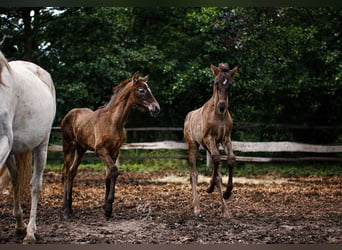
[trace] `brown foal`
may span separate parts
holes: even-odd
[[[126,136],[124,126],[129,113],[133,106],[141,107],[148,110],[152,116],[156,116],[159,112],[160,108],[158,103],[147,84],[148,76],[140,77],[135,73],[132,77],[123,81],[117,86],[113,88],[113,94],[109,103],[105,106],[100,108],[95,111],[85,108],[79,108],[71,110],[64,118],[61,124],[63,142],[64,160],[63,174],[64,190],[64,202],[63,206],[65,219],[69,218],[72,211],[72,193],[73,181],[77,173],[77,169],[85,152],[88,150],[95,151],[96,155],[102,160],[107,167],[107,174],[105,182],[106,188],[104,204],[105,216],[110,219],[112,212],[112,205],[114,201],[115,185],[119,173],[115,164],[121,145],[125,142]]]
[[[185,119],[184,128],[184,137],[188,145],[188,149],[190,168],[190,178],[192,186],[194,211],[195,215],[200,215],[200,208],[197,191],[198,173],[196,167],[196,158],[199,145],[202,145],[210,154],[214,163],[213,171],[209,187],[206,192],[212,193],[216,185],[218,189],[222,205],[222,212],[224,217],[228,216],[228,209],[224,199],[229,199],[233,186],[232,180],[233,168],[235,161],[235,157],[232,149],[231,134],[233,123],[231,116],[228,110],[228,96],[229,88],[232,83],[232,77],[238,68],[236,67],[229,71],[228,65],[220,63],[218,67],[211,65],[211,70],[215,75],[215,77],[212,97],[200,108],[193,111],[189,112]],[[223,194],[222,187],[222,180],[219,169],[220,157],[219,146],[222,145],[227,155],[228,175],[228,182],[226,191]]]

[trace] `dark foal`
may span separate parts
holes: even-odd
[[[158,103],[147,84],[148,76],[140,77],[135,73],[132,77],[125,80],[113,89],[114,93],[109,103],[95,111],[85,108],[72,109],[64,118],[61,124],[63,142],[64,160],[63,176],[64,188],[64,218],[69,219],[72,209],[72,193],[73,181],[77,173],[77,169],[81,161],[82,157],[87,150],[95,151],[96,155],[102,160],[107,167],[107,174],[105,182],[106,188],[104,204],[105,216],[110,219],[112,212],[112,205],[114,201],[115,185],[119,173],[115,163],[120,149],[126,138],[124,127],[126,121],[129,113],[133,106],[141,107],[148,110],[152,116],[156,116],[159,112],[160,108]]]
[[[196,167],[196,158],[199,145],[202,145],[210,154],[212,158],[214,166],[209,188],[207,190],[208,193],[212,193],[216,185],[218,189],[222,205],[222,212],[224,217],[228,217],[228,209],[224,199],[229,199],[233,186],[232,180],[233,168],[235,161],[235,157],[232,148],[231,137],[231,133],[233,122],[228,109],[228,95],[229,87],[232,83],[232,77],[238,68],[236,67],[230,70],[226,64],[219,64],[219,68],[211,64],[211,70],[215,75],[215,77],[212,97],[199,109],[189,112],[185,119],[184,128],[184,137],[188,146],[190,169],[190,178],[192,186],[194,211],[195,215],[199,215],[200,211],[200,207],[198,198],[197,189],[198,173]],[[229,173],[227,188],[225,192],[222,191],[222,180],[219,169],[220,157],[219,146],[222,145],[227,155],[227,162]]]

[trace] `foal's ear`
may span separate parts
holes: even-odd
[[[233,68],[233,69],[229,71],[230,76],[233,76],[235,74],[238,69],[237,65],[236,67]]]
[[[141,78],[140,78],[143,82],[147,83],[149,79],[149,75],[147,73],[147,75]]]
[[[212,72],[216,75],[218,75],[218,74],[220,71],[221,70],[217,67],[211,64],[211,67],[210,68]]]
[[[138,82],[139,78],[139,71],[135,72],[132,78],[134,83],[134,84]]]

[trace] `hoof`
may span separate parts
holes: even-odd
[[[67,212],[65,211],[63,215],[63,219],[65,220],[69,220],[71,218],[70,213],[71,212]]]
[[[228,190],[224,192],[223,196],[224,200],[225,198],[226,200],[230,198],[231,194],[231,190]]]
[[[112,207],[112,203],[107,203],[109,204],[105,204],[104,203],[103,208],[105,212],[105,216],[108,221],[111,217],[112,215],[112,209],[113,211]]]
[[[206,193],[213,193],[215,186],[216,185],[210,185],[206,191],[208,192]]]
[[[112,215],[111,217],[111,213],[106,213],[105,211],[105,217],[107,221],[111,219]]]
[[[198,217],[201,217],[200,212],[200,210],[194,210],[194,215]]]
[[[107,220],[109,220],[112,216],[112,209],[108,210],[105,209],[105,213],[104,214]]]
[[[229,218],[230,216],[228,212],[227,211],[223,211],[225,212],[222,212],[222,217],[225,218]]]
[[[198,206],[194,206],[194,215],[196,216],[200,216],[200,207]]]
[[[22,236],[23,238],[26,234],[26,228],[16,228],[15,233],[16,236],[18,237]]]
[[[26,236],[23,241],[23,244],[32,244],[36,243],[36,239],[34,235],[26,235]]]

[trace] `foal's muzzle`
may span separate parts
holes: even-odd
[[[156,117],[158,115],[160,111],[160,107],[158,103],[151,103],[150,105],[149,103],[148,109],[150,113],[151,116]]]
[[[221,113],[221,114],[225,112],[226,108],[226,103],[224,102],[219,102],[217,106],[219,113]]]

